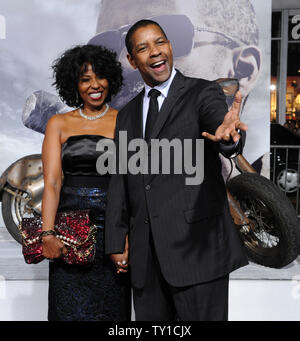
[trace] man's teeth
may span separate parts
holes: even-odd
[[[102,93],[100,92],[98,93],[93,93],[89,95],[89,96],[93,98],[97,98],[101,97]]]
[[[156,67],[161,65],[165,63],[165,61],[162,61],[152,64],[152,67]]]

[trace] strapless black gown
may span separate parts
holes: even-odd
[[[79,135],[69,137],[62,147],[62,166],[64,174],[64,182],[62,186],[58,211],[82,209],[91,209],[92,218],[98,227],[95,262],[91,265],[86,266],[78,265],[69,265],[58,259],[49,262],[49,301],[48,320],[53,321],[129,321],[131,312],[130,299],[130,287],[128,274],[117,274],[115,266],[110,259],[104,252],[104,225],[106,202],[106,197],[110,176],[100,176],[96,170],[96,161],[100,154],[96,149],[96,144],[102,137],[98,135]]]

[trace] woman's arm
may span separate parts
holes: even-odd
[[[60,133],[61,135],[61,118],[55,115],[49,119],[46,129],[42,149],[42,156],[44,180],[44,190],[42,200],[42,219],[43,223],[42,228],[43,231],[54,230],[54,223],[59,201],[60,193],[62,182],[61,150]],[[61,256],[61,252],[67,250],[63,249],[63,244],[53,235],[43,236],[43,253],[46,258],[57,258]]]

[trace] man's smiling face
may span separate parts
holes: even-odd
[[[129,62],[134,69],[138,69],[142,77],[146,84],[152,87],[166,81],[170,77],[173,66],[173,54],[171,45],[169,41],[165,36],[159,27],[159,26],[150,24],[144,27],[141,27],[136,30],[131,37],[132,53],[127,56]]]

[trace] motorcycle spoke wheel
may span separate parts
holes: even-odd
[[[243,235],[244,243],[250,248],[251,248],[262,255],[265,255],[269,253],[273,253],[275,257],[275,255],[278,250],[278,246],[280,242],[280,234],[278,229],[274,221],[272,218],[272,214],[267,206],[260,200],[254,198],[244,197],[239,200],[240,204],[243,211],[246,216],[250,221],[250,229],[248,233]]]
[[[245,227],[237,226],[244,244],[249,260],[262,265],[275,268],[280,268],[292,262],[298,256],[299,252],[300,229],[297,215],[294,208],[289,200],[280,190],[276,185],[266,178],[257,174],[249,173],[245,173],[232,178],[227,184],[227,189],[231,194],[239,203],[241,208],[245,215],[249,220],[249,227]]]

